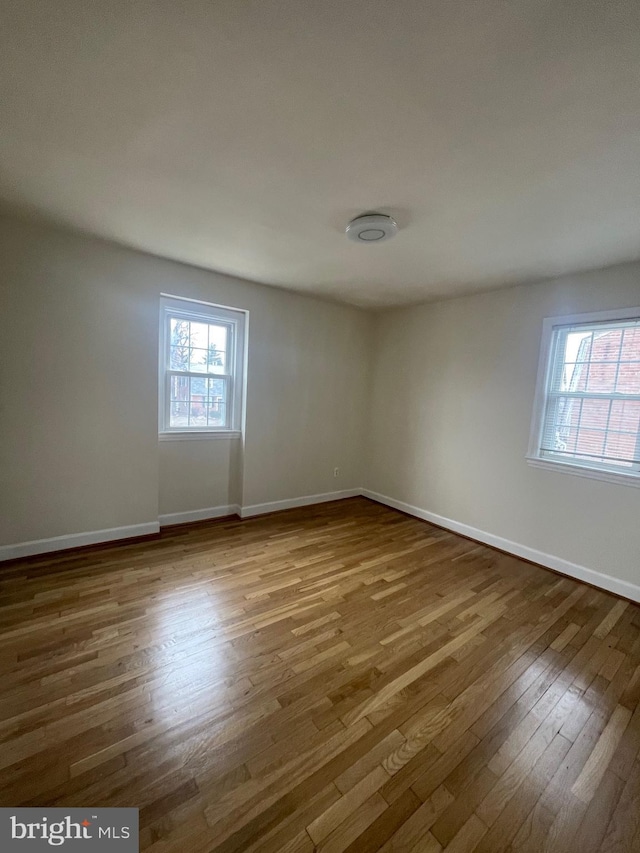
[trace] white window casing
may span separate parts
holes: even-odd
[[[240,435],[243,427],[246,369],[246,352],[248,311],[162,294],[160,305],[159,358],[159,436],[160,440],[222,438]]]
[[[634,486],[640,486],[640,308],[636,308],[544,319],[533,416],[527,460],[533,466]]]

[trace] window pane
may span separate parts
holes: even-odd
[[[204,377],[190,377],[189,381],[190,393],[190,399],[195,400],[207,397],[208,392],[207,379]]]
[[[189,377],[172,376],[170,386],[170,397],[171,401],[185,401],[189,399]]]
[[[617,363],[603,362],[592,362],[589,366],[586,372],[585,380],[586,390],[602,393],[613,393],[615,389],[618,367]]]
[[[575,452],[577,456],[584,455],[590,458],[602,456],[604,450],[605,432],[592,430],[581,427],[578,431]]]
[[[620,363],[616,386],[616,392],[620,393],[635,394],[640,394],[640,361],[634,362]]]
[[[625,361],[634,360],[640,360],[640,327],[637,326],[624,329],[624,336],[621,353],[621,360]]]
[[[625,328],[621,349],[621,361],[617,378],[616,391],[620,393],[625,393],[640,394],[640,328]]]
[[[542,448],[547,451],[563,453],[574,451],[575,445],[582,400],[575,400],[565,397],[557,397],[550,400],[545,419],[542,441]]]
[[[581,363],[565,362],[562,370],[561,391],[576,390],[577,385],[586,363]]]
[[[207,409],[206,398],[196,394],[196,397],[191,399],[189,409],[189,426],[193,428],[198,427],[207,427]]]
[[[193,372],[200,372],[207,373],[208,353],[207,348],[191,348],[189,354],[189,365],[188,369]]]
[[[582,412],[580,420],[580,425],[581,429],[599,429],[604,430],[607,428],[611,403],[608,399],[583,399]]]
[[[605,456],[614,464],[626,467],[632,467],[636,442],[636,435],[617,433],[608,433],[605,446]]]
[[[170,323],[170,368],[174,370],[187,370],[189,362],[189,323],[188,321],[171,318]]]
[[[193,348],[197,348],[206,350],[208,347],[208,334],[209,324],[192,321],[190,321],[190,346]]]
[[[169,424],[172,428],[188,426],[189,420],[189,406],[188,402],[180,402],[172,401],[170,404],[170,415]]]
[[[172,376],[170,384],[169,426],[174,428],[182,426],[185,427],[189,425],[189,410],[190,382],[189,377]]]
[[[623,333],[623,329],[614,329],[607,331],[594,334],[592,361],[610,361],[617,362],[620,356],[620,349]]]
[[[208,426],[213,427],[222,428],[226,427],[226,405],[221,402],[215,402],[210,405],[208,415]]]
[[[556,334],[557,340],[556,360],[553,366],[551,381],[551,388],[560,392],[578,390],[581,381],[585,379],[588,366],[588,347],[591,337],[591,332],[566,332],[561,330]]]
[[[213,398],[219,398],[226,402],[226,390],[227,380],[218,378],[211,378],[207,379],[209,396]]]
[[[226,427],[227,389],[227,381],[222,379],[217,379],[211,378],[207,380],[208,386],[208,406],[207,410],[208,420],[208,425],[215,427]]]
[[[624,329],[624,335],[620,352],[621,363],[616,386],[616,391],[621,394],[640,394],[640,328]]]
[[[227,364],[228,340],[229,331],[228,327],[210,324],[209,329],[208,360],[207,358],[208,372],[213,373],[230,373]]]
[[[611,407],[610,428],[614,430],[636,433],[640,430],[640,401],[614,400]]]

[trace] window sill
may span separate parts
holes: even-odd
[[[237,430],[219,430],[217,431],[169,432],[159,433],[158,437],[160,442],[169,441],[198,440],[207,440],[222,439],[233,440],[241,438],[241,431]]]
[[[640,475],[633,473],[628,474],[587,467],[586,466],[546,459],[542,459],[538,457],[528,456],[526,458],[527,463],[533,467],[554,471],[559,473],[570,474],[575,476],[603,481],[633,487],[640,487]]]

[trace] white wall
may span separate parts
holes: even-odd
[[[215,508],[229,508],[240,503],[238,456],[241,449],[241,439],[217,439],[161,441],[159,447],[159,513],[162,519],[166,516]]]
[[[158,517],[241,502],[244,506],[360,487],[362,479],[363,449],[373,318],[366,312],[196,269],[61,230],[1,218],[0,223],[0,318],[0,381],[2,405],[0,412],[0,546],[139,524],[157,523]],[[157,441],[157,377],[159,298],[161,292],[250,309],[247,417],[245,440]],[[340,478],[332,477],[335,466],[340,467]]]
[[[640,264],[630,264],[541,283],[379,314],[374,352],[374,373],[367,486],[371,491],[487,533],[640,586],[640,489],[531,468],[525,460],[529,436],[543,317],[640,305]]]
[[[158,467],[157,462],[157,381],[157,309],[152,281],[154,265],[146,257],[53,230],[26,227],[13,220],[0,220],[0,437],[0,545],[5,545],[75,533],[157,522]]]

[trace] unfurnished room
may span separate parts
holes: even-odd
[[[634,0],[260,0],[0,0],[0,852],[142,853],[640,853],[640,4]]]

